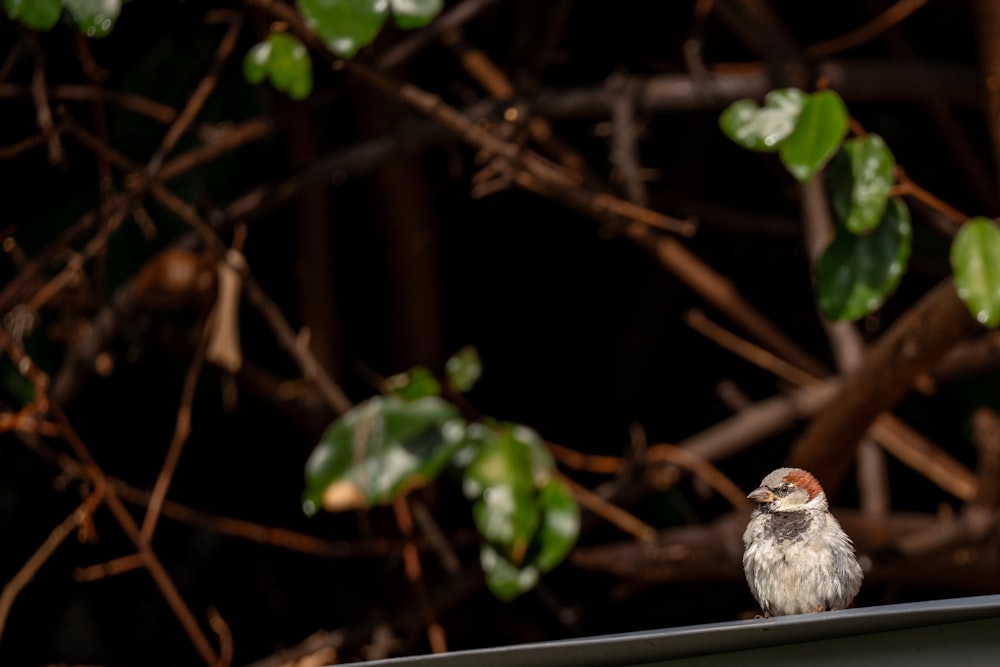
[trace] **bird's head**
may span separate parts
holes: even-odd
[[[812,509],[827,510],[827,501],[824,491],[813,475],[804,470],[796,468],[780,468],[765,476],[759,487],[751,492],[747,498],[759,504],[763,512],[792,512]]]

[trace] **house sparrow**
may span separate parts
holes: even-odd
[[[851,541],[829,510],[826,495],[819,483],[808,471],[795,468],[780,468],[765,476],[760,486],[746,497],[760,504],[753,512],[743,538],[744,544],[743,566],[750,589],[766,616],[773,616],[842,609],[851,605],[860,588],[863,575]]]

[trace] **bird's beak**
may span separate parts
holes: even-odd
[[[764,487],[759,487],[748,494],[747,498],[757,503],[769,503],[776,499],[771,490]]]

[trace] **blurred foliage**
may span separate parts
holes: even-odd
[[[563,560],[575,542],[579,528],[579,509],[564,485],[553,477],[554,463],[537,434],[525,426],[498,423],[489,418],[466,420],[456,405],[439,397],[441,385],[426,368],[418,367],[391,377],[384,383],[385,395],[368,398],[332,423],[307,461],[303,510],[312,516],[321,508],[334,512],[390,503],[417,488],[432,483],[448,465],[463,470],[463,491],[471,502],[473,520],[482,538],[481,561],[488,587],[501,599],[510,600],[536,586],[540,576]],[[471,390],[482,371],[478,355],[473,347],[465,347],[446,362],[448,390],[457,393]]]
[[[818,307],[831,320],[858,320],[876,311],[896,289],[908,265],[913,240],[909,210],[901,198],[891,196],[896,181],[895,158],[881,137],[871,133],[844,141],[848,131],[848,113],[840,96],[830,89],[808,94],[793,88],[770,91],[762,108],[750,99],[734,102],[720,115],[719,124],[725,135],[742,147],[759,152],[778,152],[785,167],[800,183],[810,181],[827,163],[827,196],[838,221],[835,235],[814,267]],[[1000,322],[1000,231],[985,217],[967,221],[952,245],[951,261],[960,297],[977,320],[993,328]]]
[[[244,74],[247,81],[256,84],[268,79],[276,89],[285,93],[293,99],[300,100],[308,97],[312,90],[313,81],[310,57],[304,45],[294,36],[284,33],[272,33],[267,40],[259,43],[248,51],[244,60]]]

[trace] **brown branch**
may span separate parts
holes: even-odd
[[[912,60],[899,62],[827,60],[816,65],[817,77],[823,79],[849,103],[886,101],[921,102],[945,99],[958,106],[979,108],[983,105],[981,79],[973,68]],[[733,101],[747,97],[760,99],[774,87],[762,65],[751,65],[738,68],[716,68],[707,79],[702,80],[687,74],[664,74],[647,77],[632,77],[632,84],[636,91],[636,111],[641,112],[688,112],[720,109]],[[608,112],[604,87],[600,84],[573,88],[541,90],[534,100],[532,108],[535,113],[554,119],[583,118],[605,118]]]
[[[860,504],[863,511],[874,519],[886,516],[890,509],[889,483],[884,453],[867,433],[859,444],[857,455],[857,476]],[[817,177],[799,186],[805,243],[810,266],[814,267],[833,238],[835,228],[823,179]],[[849,321],[831,321],[824,317],[820,317],[823,327],[831,346],[838,371],[843,375],[854,371],[861,363],[865,355],[864,342],[854,323]],[[823,471],[812,471],[821,475]]]
[[[444,33],[461,27],[495,5],[499,0],[463,0],[442,13],[427,27],[414,33],[385,51],[377,60],[377,68],[387,70],[400,66],[440,37]]]
[[[195,119],[216,86],[223,67],[236,44],[242,24],[242,13],[231,13],[229,24],[216,50],[209,68],[190,96],[184,108],[176,118],[164,137],[160,146],[146,165],[146,175],[153,175],[159,171],[164,160]]]
[[[835,494],[850,467],[857,444],[876,418],[904,397],[918,374],[926,371],[951,347],[977,329],[978,325],[959,298],[951,281],[946,280],[930,291],[874,343],[861,367],[848,377],[829,406],[810,425],[791,451],[791,465],[823,473],[822,484],[831,494]]]
[[[604,499],[560,472],[555,470],[554,476],[567,486],[576,500],[579,504],[623,531],[633,536],[641,542],[650,542],[655,539],[656,529],[629,513]]]
[[[943,521],[932,515],[895,512],[883,520],[874,521],[855,511],[834,509],[834,513],[853,540],[858,550],[872,564],[865,574],[866,585],[882,583],[961,588],[977,591],[1000,591],[1000,578],[989,546],[978,547],[983,541],[970,531],[971,521]],[[632,542],[576,548],[569,556],[570,563],[579,568],[649,585],[704,580],[742,580],[743,575],[740,561],[742,553],[741,535],[748,520],[748,515],[732,512],[707,525],[673,527],[660,532],[655,543],[647,544]],[[946,547],[970,543],[966,551],[969,557],[958,560]],[[908,554],[919,554],[921,558],[909,558]]]
[[[30,582],[42,566],[70,534],[87,519],[94,508],[94,502],[88,498],[53,529],[47,538],[18,571],[4,586],[0,596],[0,636],[2,636],[11,607],[20,591]]]
[[[996,510],[1000,502],[1000,418],[991,408],[983,407],[976,410],[972,416],[973,438],[979,453],[979,492],[974,501],[979,506],[991,512]]]
[[[444,570],[453,576],[461,570],[461,562],[426,504],[414,496],[408,496],[411,512],[416,523],[438,558]]]
[[[53,165],[59,165],[65,158],[65,153],[55,127],[46,89],[45,82],[44,54],[36,37],[32,35],[29,42],[35,59],[35,66],[33,70],[30,88],[36,111],[36,120],[41,133],[46,139],[48,147],[48,160]]]
[[[895,169],[895,173],[898,183],[894,189],[894,193],[912,198],[941,213],[956,223],[962,223],[970,217],[920,186],[911,179],[898,164]],[[950,235],[955,235],[949,229]]]
[[[651,230],[640,225],[627,225],[622,232],[638,245],[652,255],[691,289],[738,324],[760,342],[797,366],[817,375],[823,375],[827,372],[812,356],[773,324],[739,293],[731,281],[720,274],[674,239],[656,234]]]
[[[58,84],[44,88],[48,99],[63,101],[90,102],[99,101],[121,108],[162,123],[170,123],[176,119],[177,113],[172,107],[135,94],[105,89],[95,85],[73,84]],[[32,93],[29,87],[10,83],[0,82],[0,99],[21,98],[31,98]]]
[[[637,147],[634,109],[635,105],[635,92],[624,75],[616,74],[608,78],[606,83],[612,132],[611,137],[611,162],[619,173],[628,201],[644,208],[649,207],[649,195],[642,177],[642,169]]]
[[[660,463],[665,462],[684,469],[697,476],[728,501],[736,511],[748,511],[751,505],[742,490],[717,468],[704,458],[699,456],[686,448],[666,443],[650,445],[645,455],[645,460],[649,463]]]
[[[202,659],[210,667],[214,667],[219,662],[214,650],[197,621],[149,543],[144,540],[134,519],[121,502],[112,489],[108,488],[107,479],[94,460],[89,451],[57,404],[53,402],[49,407],[50,412],[63,431],[63,437],[77,455],[91,470],[98,488],[106,489],[105,502],[118,523],[144,560],[144,564],[168,605],[175,615]]]
[[[838,37],[816,43],[806,48],[806,53],[812,58],[824,58],[869,42],[898,24],[924,6],[928,0],[900,0],[867,23],[852,31]]]
[[[151,542],[161,510],[175,470],[186,442],[190,434],[192,406],[199,376],[205,359],[207,339],[207,333],[210,329],[213,314],[210,313],[203,328],[192,360],[186,373],[179,401],[174,430],[167,452],[151,494],[140,532],[144,541]]]
[[[244,276],[244,292],[248,300],[260,313],[274,333],[279,343],[297,363],[304,377],[315,384],[330,407],[338,414],[344,414],[354,405],[321,366],[306,343],[297,336],[277,306],[248,272]],[[152,191],[155,197],[183,221],[191,226],[205,241],[210,247],[217,251],[223,250],[224,246],[213,230],[192,207],[165,188],[153,184]]]
[[[74,568],[73,575],[75,580],[81,582],[92,582],[144,567],[145,561],[142,555],[138,553],[134,553],[105,562],[85,567]]]
[[[217,661],[214,650],[184,600],[148,542],[143,539],[133,518],[109,486],[107,478],[57,402],[47,399],[47,411],[62,432],[62,436],[82,465],[86,475],[95,486],[94,494],[101,498],[111,511],[120,527],[144,559],[146,567],[160,591],[199,654],[209,667],[214,667]],[[36,388],[36,400],[45,401],[48,378],[24,352],[23,348],[9,336],[4,328],[0,326],[0,348],[4,349],[14,362],[20,374],[32,381]]]
[[[414,594],[431,650],[435,653],[447,652],[446,634],[438,620],[424,584],[419,552],[414,541],[414,525],[408,502],[405,496],[395,498],[392,506],[397,525],[404,538],[403,553],[404,569],[406,577]]]
[[[621,472],[626,465],[620,457],[585,454],[561,445],[546,440],[546,446],[558,462],[573,469],[602,474],[613,474]]]
[[[889,413],[882,413],[872,425],[871,431],[877,442],[900,461],[919,472],[943,489],[958,498],[968,502],[974,498],[978,489],[975,477],[968,469],[936,445]],[[801,371],[779,358],[722,328],[697,311],[691,311],[686,316],[687,323],[708,338],[737,355],[801,387],[808,388],[824,387],[816,378]],[[811,407],[817,412],[827,404],[812,403]],[[832,398],[832,394],[826,393],[826,399]]]
[[[215,632],[217,637],[220,648],[218,663],[218,667],[229,667],[232,663],[234,652],[234,645],[233,636],[230,627],[221,614],[215,607],[209,607],[207,613],[210,628]]]
[[[43,134],[27,137],[12,144],[7,146],[0,147],[0,160],[7,160],[12,159],[23,153],[48,142],[48,136]],[[61,125],[54,128],[54,132],[58,133],[66,130],[65,126]]]

